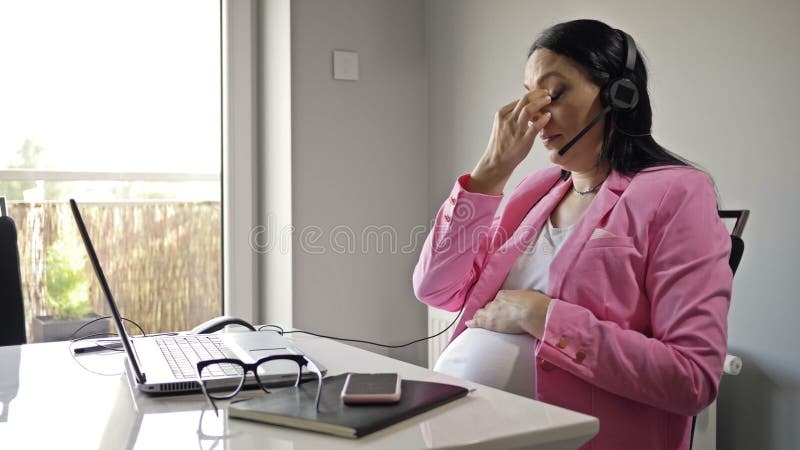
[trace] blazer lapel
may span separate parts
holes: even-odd
[[[570,181],[564,182],[559,179],[560,167],[555,173],[545,177],[529,189],[522,188],[517,190],[517,194],[510,198],[504,214],[501,218],[500,225],[493,237],[493,244],[497,250],[492,250],[483,271],[493,274],[487,278],[488,282],[484,287],[489,292],[496,292],[501,286],[514,263],[537,235],[537,231],[541,229],[549,216],[571,185]],[[484,303],[476,306],[481,307],[492,298],[480,299]],[[506,237],[503,233],[508,233],[511,237]]]
[[[622,175],[615,171],[612,171],[594,199],[573,231],[551,263],[548,282],[549,295],[554,298],[560,298],[562,287],[567,276],[575,261],[592,233],[602,220],[614,207],[631,180],[627,177]]]
[[[555,208],[571,185],[570,181],[560,181],[555,185],[547,193],[532,201],[522,201],[520,204],[525,206],[526,211],[523,212],[523,219],[514,230],[510,238],[498,249],[497,253],[503,255],[503,257],[511,257],[512,264],[536,236],[538,231],[541,230],[550,214]]]
[[[500,249],[517,231],[523,220],[530,215],[529,213],[537,202],[542,203],[544,198],[559,181],[561,171],[559,167],[548,168],[542,177],[529,185],[524,181],[509,197],[497,228],[492,237],[490,251]],[[536,207],[541,211],[541,205],[537,203]]]

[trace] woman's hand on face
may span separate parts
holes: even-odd
[[[541,292],[528,290],[502,290],[497,293],[496,297],[485,306],[477,311],[473,317],[464,324],[470,328],[476,327],[504,333],[518,334],[527,333],[537,338],[541,338],[544,333],[545,317],[551,298]]]
[[[485,152],[471,175],[468,191],[498,195],[502,192],[505,184],[518,164],[523,161],[530,151],[536,136],[539,131],[544,128],[550,119],[550,113],[540,114],[540,110],[551,102],[548,91],[543,89],[531,90],[520,99],[503,106],[495,115],[490,139]]]

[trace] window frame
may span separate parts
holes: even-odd
[[[259,320],[259,308],[257,300],[258,288],[256,275],[257,265],[257,255],[250,247],[250,233],[257,225],[257,168],[258,128],[257,123],[258,99],[257,60],[256,56],[257,20],[255,2],[251,0],[220,0],[221,16],[222,123],[222,296],[224,314],[238,317],[253,323]]]

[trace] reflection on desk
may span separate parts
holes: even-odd
[[[0,347],[0,398],[5,422],[0,421],[0,440],[4,448],[157,449],[209,448],[222,449],[303,449],[307,448],[344,449],[418,449],[452,447],[483,449],[528,448],[536,449],[577,448],[596,434],[599,428],[598,419],[491,388],[456,379],[416,366],[323,338],[298,336],[292,338],[303,351],[329,367],[329,376],[347,372],[398,372],[403,378],[459,384],[477,390],[464,398],[356,440],[228,418],[224,402],[219,418],[203,409],[209,407],[200,394],[176,397],[149,397],[131,388],[124,370],[124,356],[118,353],[92,354],[79,357],[80,366],[69,352],[67,343],[30,344],[19,347]],[[269,395],[257,390],[244,395]]]
[[[3,354],[3,358],[0,364],[0,409],[0,422],[8,422],[11,401],[16,397],[19,387],[19,371],[21,347],[16,346],[7,347],[7,351]]]

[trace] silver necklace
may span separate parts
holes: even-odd
[[[604,182],[607,178],[610,173],[610,169],[609,171],[604,179],[599,183],[593,187],[590,188],[586,190],[582,191],[577,190],[573,184],[572,188],[574,192],[582,196],[592,193],[596,192]]]

